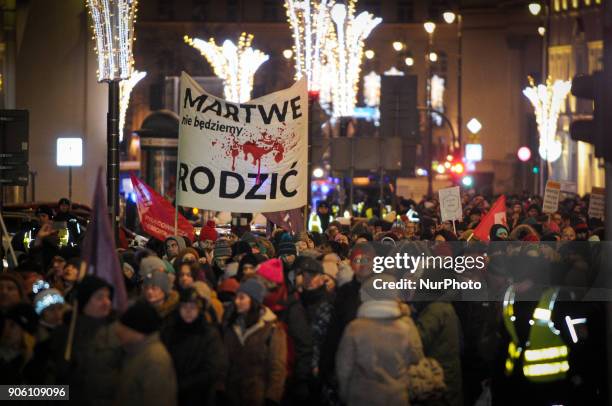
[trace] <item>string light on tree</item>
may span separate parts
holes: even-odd
[[[568,94],[571,88],[571,82],[558,80],[554,81],[549,77],[545,84],[536,85],[533,78],[529,77],[530,86],[524,89],[523,93],[530,101],[534,108],[539,136],[539,146],[538,151],[542,159],[552,162],[556,161],[561,156],[562,150],[562,146],[560,141],[556,137],[559,113]]]
[[[126,116],[129,105],[131,93],[133,89],[137,84],[141,80],[146,76],[147,72],[142,72],[135,70],[132,74],[129,79],[120,82],[120,108],[119,137],[121,142],[123,139],[123,131],[125,128],[125,124]]]
[[[200,52],[212,66],[215,74],[224,81],[224,91],[226,99],[233,102],[245,102],[251,99],[251,93],[253,86],[253,82],[254,74],[261,65],[269,59],[268,55],[251,47],[253,35],[242,33],[236,46],[231,40],[225,40],[221,46],[217,45],[212,37],[208,42],[197,38],[184,37],[185,42],[200,51]]]
[[[330,37],[335,43],[333,47],[326,49],[331,50],[327,56],[328,60],[335,68],[335,74],[332,91],[333,117],[353,116],[356,101],[357,89],[359,80],[360,68],[363,56],[364,41],[375,27],[382,22],[381,18],[376,17],[365,11],[355,16],[355,1],[351,0],[348,5],[340,4],[334,5],[331,11],[331,18],[334,24],[334,29]]]
[[[363,80],[364,98],[364,102],[367,106],[371,107],[375,107],[380,105],[381,84],[381,77],[375,72],[373,71],[368,74],[364,76]]]
[[[95,44],[95,50],[98,61],[98,67],[97,74],[99,82],[127,79],[131,76],[134,64],[133,57],[134,25],[137,13],[137,0],[87,0],[88,12],[91,18]]]
[[[330,26],[330,11],[334,4],[334,0],[285,0],[284,4],[286,9],[288,21],[290,25],[294,41],[293,54],[295,58],[296,79],[307,78],[308,90],[315,93],[321,90],[321,81],[324,70],[323,66],[325,62],[323,53],[326,47],[326,43]]]

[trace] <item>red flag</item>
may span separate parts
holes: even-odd
[[[140,223],[145,232],[155,238],[163,241],[168,237],[174,235],[174,224],[175,208],[165,199],[146,184],[132,174],[131,180],[137,199],[137,205]],[[179,213],[177,234],[190,240],[194,240],[194,229],[187,219]]]
[[[507,225],[506,216],[506,200],[505,195],[501,195],[493,205],[488,213],[481,220],[479,224],[474,231],[473,236],[482,241],[488,241],[491,227],[495,224],[501,224],[505,226]]]
[[[115,243],[111,228],[107,205],[105,189],[105,183],[102,177],[102,167],[98,172],[97,181],[92,206],[92,217],[82,244],[82,258],[87,264],[88,272],[101,278],[114,287],[113,304],[115,309],[122,311],[127,307],[127,296],[123,274],[118,257],[115,251]],[[79,303],[79,306],[84,306],[84,303]]]

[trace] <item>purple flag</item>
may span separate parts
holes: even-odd
[[[110,223],[105,190],[102,174],[102,168],[99,168],[92,205],[92,217],[82,244],[82,257],[87,264],[88,269],[87,273],[93,274],[103,279],[114,287],[113,305],[115,309],[122,311],[126,309],[127,305],[127,294],[123,275],[116,250],[116,246]]]
[[[302,209],[298,208],[285,211],[273,212],[267,213],[263,213],[263,215],[277,226],[280,227],[293,234],[297,234],[304,230],[304,220]]]

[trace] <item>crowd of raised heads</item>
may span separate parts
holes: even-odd
[[[442,223],[437,199],[410,200],[399,199],[391,214],[343,221],[328,219],[325,205],[321,205],[321,232],[274,230],[267,237],[245,229],[221,234],[214,220],[209,220],[193,239],[170,235],[164,242],[150,238],[146,244],[130,244],[121,238],[117,254],[128,300],[125,308],[117,308],[115,283],[97,275],[81,261],[82,231],[71,233],[70,242],[63,244],[49,223],[57,214],[47,207],[38,208],[39,224],[12,237],[18,261],[0,274],[0,384],[70,385],[70,400],[78,404],[163,405],[438,405],[515,404],[525,398],[527,404],[597,404],[605,394],[605,364],[600,368],[605,328],[600,305],[592,302],[587,309],[591,331],[579,343],[587,346],[570,350],[570,356],[580,357],[565,380],[546,383],[547,391],[533,391],[524,376],[504,373],[509,338],[500,302],[457,302],[441,293],[421,300],[409,300],[397,290],[376,291],[372,280],[394,281],[398,275],[373,273],[373,258],[390,254],[400,246],[421,253],[431,249],[450,257],[477,250],[487,253],[489,241],[528,241],[529,257],[540,256],[553,267],[564,262],[565,278],[588,278],[588,266],[579,277],[572,266],[580,262],[592,264],[594,251],[563,252],[562,246],[570,241],[604,241],[603,221],[588,216],[589,196],[565,198],[555,213],[544,214],[540,197],[507,196],[506,224],[493,225],[485,242],[472,235],[496,199],[464,194],[462,203],[464,219]],[[490,255],[483,274],[493,283],[501,278],[508,283],[517,280],[516,270]],[[552,258],[537,242],[548,241],[560,254]],[[445,250],[442,243],[456,241],[460,248]],[[554,393],[560,403],[548,403],[547,393]],[[437,242],[433,249],[417,241]]]

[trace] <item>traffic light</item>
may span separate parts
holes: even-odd
[[[603,158],[607,161],[612,161],[612,153],[611,149],[605,147],[605,136],[606,126],[610,130],[610,125],[606,125],[606,121],[609,121],[610,115],[606,108],[612,107],[607,99],[603,72],[597,71],[590,75],[577,75],[572,81],[571,93],[579,99],[585,99],[591,101],[593,105],[593,119],[585,119],[575,120],[571,123],[570,130],[571,138],[576,141],[586,142],[594,145],[596,157]]]

